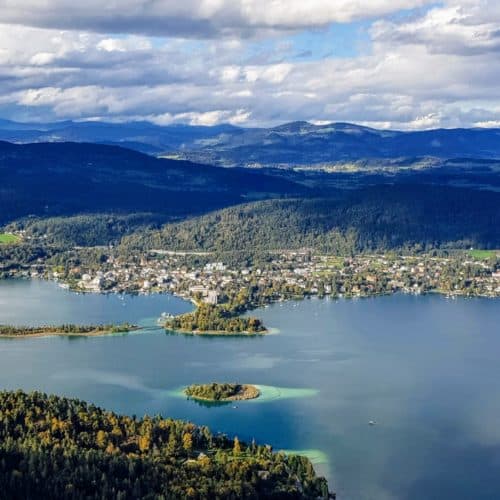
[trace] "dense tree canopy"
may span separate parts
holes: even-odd
[[[184,391],[187,396],[197,399],[200,399],[212,401],[225,401],[238,400],[253,399],[258,397],[260,393],[258,389],[254,386],[250,385],[231,383],[218,383],[215,382],[207,384],[196,384],[188,386]]]
[[[317,477],[309,460],[302,457],[273,453],[269,447],[245,444],[238,440],[211,434],[207,428],[180,421],[158,417],[138,419],[134,417],[116,415],[80,401],[34,393],[17,392],[0,392],[0,490],[2,498],[100,499],[255,498],[324,498],[328,496],[326,480]]]
[[[227,305],[214,305],[201,303],[194,312],[185,314],[167,319],[164,326],[168,330],[177,330],[189,332],[199,332],[242,333],[256,334],[265,332],[265,328],[259,319],[252,317],[246,317],[238,315],[239,310]]]
[[[500,193],[495,193],[443,187],[400,185],[396,186],[380,186],[356,192],[341,200],[325,199],[270,200],[232,207],[183,222],[165,225],[160,231],[139,232],[124,239],[122,247],[136,249],[156,249],[203,250],[224,252],[231,251],[273,250],[310,247],[326,252],[346,255],[362,251],[386,251],[391,249],[417,250],[446,247],[463,248],[472,246],[482,248],[500,248],[500,233],[497,222],[500,218]]]

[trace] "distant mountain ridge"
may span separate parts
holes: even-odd
[[[269,128],[244,128],[226,124],[209,127],[205,126],[175,125],[161,126],[146,122],[112,123],[90,121],[86,122],[75,122],[67,121],[41,124],[19,123],[0,119],[0,139],[18,143],[35,142],[88,142],[120,145],[151,154],[191,160],[200,163],[210,163],[223,166],[267,166],[309,164],[359,160],[365,158],[381,158],[433,157],[443,159],[458,158],[500,159],[500,129],[473,128],[441,129],[408,132],[376,129],[348,123],[335,123],[316,125],[304,121],[293,122]]]
[[[22,123],[6,120],[0,120],[0,140],[18,143],[49,142],[88,142],[129,147],[141,152],[154,153],[172,149],[177,150],[201,140],[227,133],[238,129],[230,125],[223,125],[211,127],[182,125],[160,126],[147,122],[111,123],[95,121],[76,122],[68,121],[45,123]]]

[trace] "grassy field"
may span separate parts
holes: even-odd
[[[491,258],[493,258],[498,254],[500,254],[500,250],[471,250],[469,253],[470,256],[476,259],[481,260],[487,260]]]
[[[7,233],[0,233],[0,245],[5,244],[3,245],[10,244],[15,244],[19,242],[21,238],[16,235],[11,234]]]

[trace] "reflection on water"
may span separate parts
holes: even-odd
[[[329,463],[328,455],[321,450],[317,449],[300,449],[298,450],[278,450],[283,452],[288,455],[299,455],[306,456],[310,460],[313,465],[325,464]]]
[[[500,304],[498,300],[448,300],[438,296],[397,296],[353,301],[311,300],[276,305],[251,313],[261,317],[266,325],[279,329],[281,334],[249,338],[200,337],[165,334],[153,324],[161,312],[181,313],[192,309],[192,305],[171,296],[127,297],[71,294],[51,283],[0,281],[0,323],[26,324],[71,322],[82,323],[134,322],[150,327],[137,334],[86,338],[0,339],[0,383],[3,388],[35,389],[84,399],[112,410],[139,415],[147,413],[182,418],[243,439],[270,443],[275,449],[293,450],[310,455],[320,472],[327,474],[340,500],[447,499],[462,498],[480,500],[498,499],[500,451],[500,394],[497,381],[500,376]],[[223,380],[259,385],[263,395],[258,399],[217,406],[194,404],[178,391],[186,385]]]

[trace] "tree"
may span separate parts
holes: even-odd
[[[96,443],[99,448],[104,448],[106,447],[107,439],[106,433],[102,430],[100,430],[97,432],[96,439]]]
[[[176,433],[172,430],[171,429],[169,436],[166,450],[168,455],[175,457],[178,453],[179,449],[179,445]]]
[[[240,455],[241,453],[241,446],[238,437],[236,437],[234,438],[233,451],[233,455],[236,456]]]
[[[144,434],[144,435],[138,437],[138,445],[141,452],[145,452],[149,450],[151,443],[151,439],[149,434]]]
[[[183,447],[186,452],[189,453],[192,451],[193,443],[192,434],[188,432],[187,432],[183,434],[182,442],[183,440]]]

